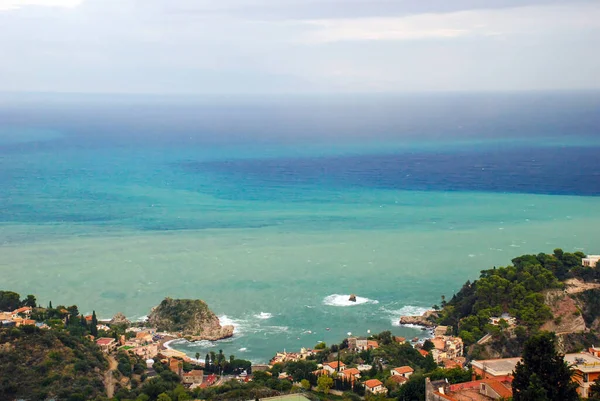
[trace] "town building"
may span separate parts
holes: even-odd
[[[598,263],[599,260],[600,262],[600,255],[587,255],[586,257],[582,259],[582,266],[587,267],[596,267]]]
[[[434,337],[443,337],[447,335],[448,333],[449,326],[437,326],[434,330]]]
[[[512,398],[512,391],[510,379],[504,381],[493,379],[485,379],[450,385],[447,381],[443,380],[431,382],[428,377],[426,380],[426,401],[481,401],[506,400]]]
[[[346,378],[346,379],[351,381],[353,382],[361,378],[360,371],[356,368],[349,368],[344,370],[342,373]]]
[[[31,307],[22,307],[13,311],[13,318],[16,318],[20,316],[21,315],[28,317],[31,315],[32,309]]]
[[[334,362],[323,363],[323,370],[325,370],[330,374],[334,373],[335,372],[343,372],[345,369],[346,365],[342,362],[334,361]]]
[[[412,367],[408,366],[401,366],[403,367],[398,367],[391,370],[391,375],[394,376],[401,376],[407,379],[409,379],[412,374],[414,373],[414,369]]]
[[[357,369],[361,372],[363,372],[368,371],[372,369],[372,365],[366,364],[359,364],[357,367]]]
[[[179,359],[174,358],[170,358],[168,362],[169,369],[174,373],[181,377],[182,377],[183,373],[183,361]]]
[[[378,342],[374,340],[368,340],[367,338],[359,337],[349,337],[347,340],[349,349],[355,351],[362,351],[374,349],[377,349],[379,346]]]
[[[96,340],[96,344],[100,347],[103,352],[108,353],[109,353],[115,350],[117,346],[117,341],[113,338],[111,338],[103,337]]]
[[[483,360],[475,360],[471,361],[471,365],[476,375],[485,379],[490,379],[503,380],[513,376],[513,373],[518,362],[520,362],[523,358],[518,357],[516,358],[507,358]]]
[[[440,337],[436,337],[431,340],[434,346],[434,348],[430,352],[435,362],[439,364],[445,359],[454,359],[463,356],[463,342],[461,338],[452,336],[444,336]]]
[[[372,380],[367,380],[365,383],[365,390],[373,394],[386,394],[387,392],[387,388],[385,388],[382,382],[376,379],[370,379]]]
[[[397,375],[392,375],[391,377],[390,375],[390,380],[392,380],[392,381],[400,386],[404,385],[408,380],[408,379],[403,376]]]
[[[515,327],[517,323],[516,318],[512,317],[510,314],[504,313],[506,314],[503,314],[499,317],[490,317],[489,322],[491,324],[496,326],[499,325],[500,321],[503,320],[507,323],[509,327]]]
[[[566,354],[564,357],[565,362],[569,365],[574,372],[572,378],[579,384],[578,392],[582,398],[589,398],[589,388],[600,376],[600,358],[588,353],[573,353],[571,354]]]
[[[183,380],[182,380],[184,384],[191,385],[195,384],[197,385],[202,384],[204,376],[204,374],[203,370],[192,370],[192,371],[185,373],[183,373]]]

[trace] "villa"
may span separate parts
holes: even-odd
[[[587,267],[596,267],[597,265],[600,260],[600,255],[587,255],[586,258],[582,258],[582,266]]]
[[[443,336],[441,337],[436,337],[430,341],[434,344],[434,348],[430,352],[433,357],[434,361],[439,364],[445,359],[455,359],[463,356],[463,342],[461,338],[452,336]]]
[[[345,364],[342,362],[333,361],[335,362],[331,362],[325,363],[323,365],[323,369],[327,371],[330,375],[331,374],[338,371],[339,369],[339,372],[343,372],[345,369]]]
[[[342,372],[344,376],[348,379],[353,382],[359,379],[360,379],[360,371],[356,368],[350,368],[346,369]]]
[[[383,394],[387,393],[387,388],[385,388],[382,382],[376,379],[370,379],[372,380],[367,380],[365,383],[365,390],[373,394]]]
[[[204,376],[204,374],[203,370],[193,370],[191,371],[183,374],[183,383],[191,385],[195,384],[197,385],[202,384]]]
[[[394,376],[400,376],[409,379],[412,374],[414,373],[414,369],[409,366],[401,366],[403,367],[398,367],[391,370],[391,375]]]
[[[115,350],[117,346],[117,341],[113,338],[108,338],[104,337],[96,340],[96,344],[100,347],[103,352],[108,353],[109,353]]]

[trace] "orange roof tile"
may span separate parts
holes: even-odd
[[[356,375],[360,374],[360,371],[356,368],[355,368],[344,369],[343,374],[350,376],[348,375]]]
[[[17,314],[19,313],[28,312],[26,311],[30,311],[33,309],[30,307],[23,307],[16,309],[13,313]]]
[[[369,347],[378,348],[379,346],[377,341],[372,340],[368,340],[367,342],[367,346]]]
[[[367,387],[372,388],[383,385],[383,383],[377,379],[366,380],[365,385]]]
[[[394,368],[394,371],[400,374],[410,373],[414,372],[414,369],[409,366],[404,366],[400,367]]]
[[[429,352],[422,349],[420,349],[418,350],[421,355],[425,357],[427,357],[429,354]]]
[[[393,375],[389,378],[391,378],[391,380],[399,384],[403,384],[408,381],[408,379],[402,376],[398,375]]]
[[[332,362],[330,362],[322,364],[325,366],[328,366],[334,369],[337,369],[338,367],[338,362],[336,361]],[[345,365],[344,363],[340,361],[339,364],[340,367],[346,366]]]
[[[500,382],[496,380],[488,379],[484,379],[486,380],[482,380],[482,383],[486,384],[492,388],[500,397],[505,398],[509,398],[513,396],[512,390],[507,387]]]

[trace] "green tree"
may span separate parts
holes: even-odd
[[[33,295],[27,295],[26,299],[24,299],[22,305],[28,307],[35,308],[37,305],[36,297]]]
[[[90,332],[92,336],[97,337],[98,335],[98,331],[97,326],[98,322],[96,314],[94,309],[92,316],[92,319],[90,328]]]
[[[0,291],[0,311],[12,311],[20,307],[21,303],[19,294],[11,291]]]
[[[326,394],[328,394],[330,389],[333,385],[333,379],[330,377],[326,375],[322,375],[318,378],[317,383],[318,390],[325,393]]]
[[[572,372],[565,362],[563,356],[558,354],[555,350],[556,337],[553,333],[543,332],[532,337],[525,343],[523,351],[523,361],[516,365],[513,384],[513,401],[542,401],[549,400],[574,401],[579,399],[577,392],[577,384],[571,380]]]
[[[435,347],[432,341],[428,339],[423,343],[422,349],[428,352],[432,350]]]
[[[600,401],[600,379],[598,379],[590,386],[589,393],[589,398],[587,398],[591,401]]]
[[[305,390],[308,391],[311,389],[311,385],[309,381],[306,379],[302,379],[300,383],[301,383],[301,387]]]
[[[319,349],[323,349],[327,348],[327,347],[326,343],[322,342],[321,342],[317,344],[316,344],[314,348],[314,349],[318,350]]]
[[[166,393],[162,393],[158,395],[157,400],[158,401],[172,401],[171,397],[167,394]]]

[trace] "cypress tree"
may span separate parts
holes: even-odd
[[[48,309],[53,309],[52,303],[50,300],[48,307]]]
[[[543,332],[530,338],[525,344],[523,352],[523,361],[516,365],[513,386],[513,401],[548,401],[552,400],[575,401],[579,399],[577,392],[577,384],[571,380],[572,372],[564,360],[563,356],[558,354],[555,350],[556,337],[553,333]]]
[[[98,323],[95,311],[93,311],[91,324],[90,331],[91,335],[92,335],[95,337],[99,336],[98,335],[97,323]]]

